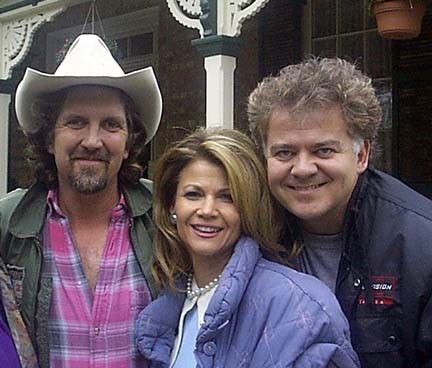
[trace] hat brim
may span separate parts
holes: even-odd
[[[134,102],[137,110],[141,117],[146,134],[146,140],[145,144],[149,142],[155,134],[159,125],[162,112],[162,99],[158,84],[152,68],[147,68],[136,71],[118,77],[96,76],[58,76],[40,72],[31,68],[27,68],[24,77],[18,86],[15,99],[15,108],[18,121],[24,132],[34,132],[37,128],[33,122],[31,110],[34,100],[45,94],[54,92],[69,87],[81,85],[95,85],[106,86],[120,89],[126,93]]]

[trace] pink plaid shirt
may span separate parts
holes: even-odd
[[[105,246],[102,257],[94,297],[83,271],[78,253],[74,245],[68,221],[59,208],[56,192],[50,191],[48,195],[49,209],[44,229],[44,275],[52,277],[53,285],[49,317],[49,333],[50,367],[75,368],[135,368],[147,366],[137,350],[135,339],[135,322],[138,314],[151,300],[150,293],[133,251],[129,236],[129,220],[123,195],[117,206],[113,209]]]

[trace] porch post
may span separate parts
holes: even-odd
[[[11,96],[7,94],[0,93],[0,199],[7,191],[7,184],[8,152],[8,143],[9,111],[9,107]]]
[[[234,110],[234,71],[236,67],[236,57],[241,44],[239,38],[243,21],[257,14],[270,0],[234,0],[230,1],[224,0],[206,0],[185,2],[184,0],[166,0],[169,8],[174,17],[182,24],[188,27],[197,29],[200,34],[200,39],[193,40],[192,44],[204,58],[204,66],[206,70],[206,127],[218,127],[233,128]]]

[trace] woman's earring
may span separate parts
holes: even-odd
[[[170,216],[170,220],[173,225],[176,225],[177,223],[177,215],[175,213],[171,213]]]

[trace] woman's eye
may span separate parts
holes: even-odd
[[[220,197],[222,201],[229,203],[233,203],[233,201],[232,197],[230,193],[223,193],[218,197]]]
[[[186,193],[185,191],[184,197],[188,199],[198,199],[200,197],[200,193],[197,191],[187,191]]]

